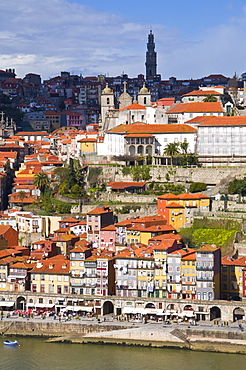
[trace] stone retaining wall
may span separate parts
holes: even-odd
[[[217,185],[221,180],[231,178],[233,179],[235,176],[240,177],[245,177],[246,167],[224,167],[192,168],[171,167],[159,166],[155,167],[151,167],[150,173],[151,177],[151,181],[155,181],[166,182],[166,174],[168,173],[170,177],[170,182],[202,182],[213,185]],[[119,167],[113,166],[101,166],[103,172],[102,176],[104,181],[108,182],[113,181],[132,181],[132,175],[123,176],[120,165]],[[174,174],[170,174],[170,172],[174,172]]]
[[[57,321],[55,322],[45,322],[45,320],[38,322],[27,321],[23,319],[13,319],[19,321],[4,320],[0,322],[0,334],[6,330],[6,335],[36,336],[51,337],[70,335],[82,335],[90,333],[96,333],[106,331],[117,330],[127,328],[123,326],[110,325],[88,324],[66,323]],[[14,323],[7,330],[7,326],[12,322]]]

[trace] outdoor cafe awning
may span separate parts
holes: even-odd
[[[0,301],[0,307],[10,307],[14,306],[15,302],[11,301]]]
[[[34,305],[36,306],[34,307],[39,308],[51,308],[55,306],[54,304],[46,304],[42,303],[44,304],[38,303]]]
[[[64,309],[67,311],[71,311],[75,312],[82,311],[91,312],[93,311],[93,307],[91,306],[68,306]]]

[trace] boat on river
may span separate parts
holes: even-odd
[[[6,340],[2,343],[4,343],[4,345],[13,346],[19,345],[18,341],[17,340],[13,341]]]

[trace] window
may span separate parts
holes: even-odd
[[[38,285],[34,284],[32,286],[32,292],[35,292],[36,294],[37,290],[37,286]]]
[[[45,293],[45,285],[43,284],[41,284],[40,291],[41,293]]]
[[[45,280],[45,275],[41,275],[40,281],[41,280]]]
[[[54,291],[54,285],[53,284],[49,284],[49,293],[53,293]]]

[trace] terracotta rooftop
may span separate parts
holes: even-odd
[[[185,94],[182,96],[198,96],[215,95],[224,95],[214,90],[195,90],[193,91]]]
[[[193,103],[182,103],[178,104],[172,108],[167,112],[168,114],[179,113],[203,113],[218,112],[222,113],[223,111],[221,104],[218,102],[195,102]]]
[[[107,184],[107,187],[111,187],[112,189],[117,190],[123,189],[131,187],[142,187],[146,185],[146,182],[109,182],[111,183]]]
[[[113,211],[107,206],[100,206],[102,207],[97,207],[91,211],[87,213],[89,215],[98,214],[109,213]]]
[[[135,123],[133,124],[122,124],[108,131],[109,134],[113,133],[122,134],[153,134],[167,133],[165,134],[172,133],[196,133],[197,131],[196,129],[188,125],[184,124],[149,124],[139,123]],[[193,103],[188,103],[191,104]]]

